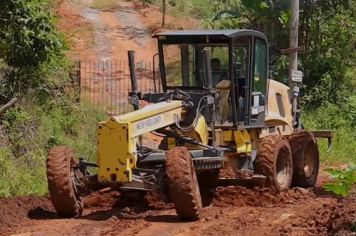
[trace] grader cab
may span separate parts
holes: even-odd
[[[278,192],[291,186],[308,187],[314,186],[317,179],[319,168],[319,153],[316,137],[332,139],[332,131],[309,131],[301,129],[302,125],[297,111],[293,111],[289,87],[283,84],[268,78],[268,44],[265,34],[252,30],[181,30],[162,33],[154,36],[158,42],[159,76],[162,92],[144,94],[137,89],[134,64],[134,52],[128,51],[132,89],[129,96],[135,111],[123,115],[111,117],[97,125],[97,157],[95,163],[75,159],[71,148],[62,146],[51,149],[47,157],[48,184],[53,204],[58,214],[63,217],[72,217],[80,214],[84,206],[82,197],[93,189],[108,187],[122,191],[153,191],[158,193],[163,200],[173,202],[178,216],[187,220],[200,220],[203,205],[209,204],[204,198],[219,185],[232,185],[240,183],[241,171],[245,172],[243,180],[273,188]],[[150,132],[164,137],[156,150],[143,146],[139,137]],[[90,174],[86,168],[90,166],[98,168],[97,174]],[[233,170],[233,175],[225,176],[221,175],[227,167]],[[144,100],[151,104],[140,109],[138,100]]]

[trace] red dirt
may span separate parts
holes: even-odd
[[[211,206],[202,209],[203,219],[195,222],[186,222],[179,220],[171,204],[164,204],[156,200],[154,196],[141,197],[132,195],[121,195],[108,189],[93,193],[86,198],[86,203],[91,200],[92,206],[85,209],[83,216],[76,219],[58,219],[50,202],[49,196],[27,196],[8,199],[0,199],[1,210],[0,219],[0,235],[98,235],[196,235],[202,235],[217,236],[222,234],[229,235],[267,235],[272,236],[293,235],[319,235],[355,235],[347,229],[355,218],[356,200],[352,197],[342,199],[324,191],[319,185],[328,179],[322,174],[315,189],[304,189],[296,188],[276,194],[269,189],[259,188],[249,189],[237,187],[218,188]]]
[[[30,195],[28,196],[23,196],[11,198],[10,199],[4,198],[0,198],[0,232],[7,229],[18,226],[18,225],[26,223],[29,219],[29,217],[40,215],[49,217],[54,211],[49,195],[41,196]],[[46,212],[52,212],[48,215],[46,215]]]
[[[54,12],[59,18],[57,25],[58,29],[63,32],[66,37],[69,41],[69,45],[71,49],[68,53],[69,56],[74,59],[83,59],[88,60],[97,58],[94,52],[90,47],[93,40],[93,27],[91,23],[87,21],[81,16],[80,11],[80,7],[76,5],[65,0],[59,2],[57,7]]]

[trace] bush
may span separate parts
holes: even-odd
[[[64,51],[68,49],[65,39],[55,26],[56,19],[52,12],[52,7],[62,1],[40,0],[3,0],[0,7],[0,104],[4,104],[15,96],[19,98],[19,102],[5,113],[1,115],[0,136],[0,196],[10,196],[28,194],[42,194],[48,191],[45,171],[45,158],[48,151],[51,147],[59,145],[67,145],[73,147],[77,156],[91,160],[95,159],[96,133],[96,123],[106,116],[101,112],[92,108],[89,102],[78,104],[74,102],[76,98],[59,96],[55,99],[51,98],[52,86],[63,86],[69,79],[69,74],[72,64],[66,56]]]
[[[95,160],[96,150],[96,123],[104,119],[106,115],[101,111],[93,109],[89,102],[84,102],[80,104],[72,103],[68,98],[61,98],[50,101],[42,106],[34,106],[29,102],[24,102],[15,108],[8,110],[4,117],[6,121],[3,124],[2,136],[5,137],[0,146],[0,196],[10,196],[28,194],[43,194],[47,192],[47,187],[45,163],[45,158],[49,149],[58,145],[67,145],[73,148],[77,157],[82,157],[91,161]]]
[[[332,146],[330,152],[326,152],[327,148],[327,140],[319,140],[318,142],[321,153],[320,153],[322,162],[326,165],[332,165],[350,162],[354,159],[353,155],[356,151],[356,138],[355,140],[356,132],[356,106],[355,106],[352,98],[351,98],[341,105],[327,103],[323,106],[311,111],[303,112],[302,121],[306,129],[326,130],[334,130],[335,134],[332,142]]]

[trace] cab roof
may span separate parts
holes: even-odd
[[[178,30],[170,31],[159,33],[153,36],[153,38],[157,38],[163,43],[207,43],[207,41],[211,43],[225,43],[234,38],[244,36],[253,36],[267,40],[266,36],[262,33],[258,31],[254,30],[246,29],[227,29],[225,30]]]

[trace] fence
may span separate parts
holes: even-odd
[[[128,94],[131,89],[129,66],[128,61],[78,61],[78,66],[80,89],[80,95],[81,99],[89,99],[95,108],[103,109],[108,115],[116,115],[123,114],[131,110],[132,106],[128,102]],[[155,92],[161,91],[161,84],[159,76],[158,67],[154,69],[151,62],[138,61],[135,66],[138,90],[143,93]]]

